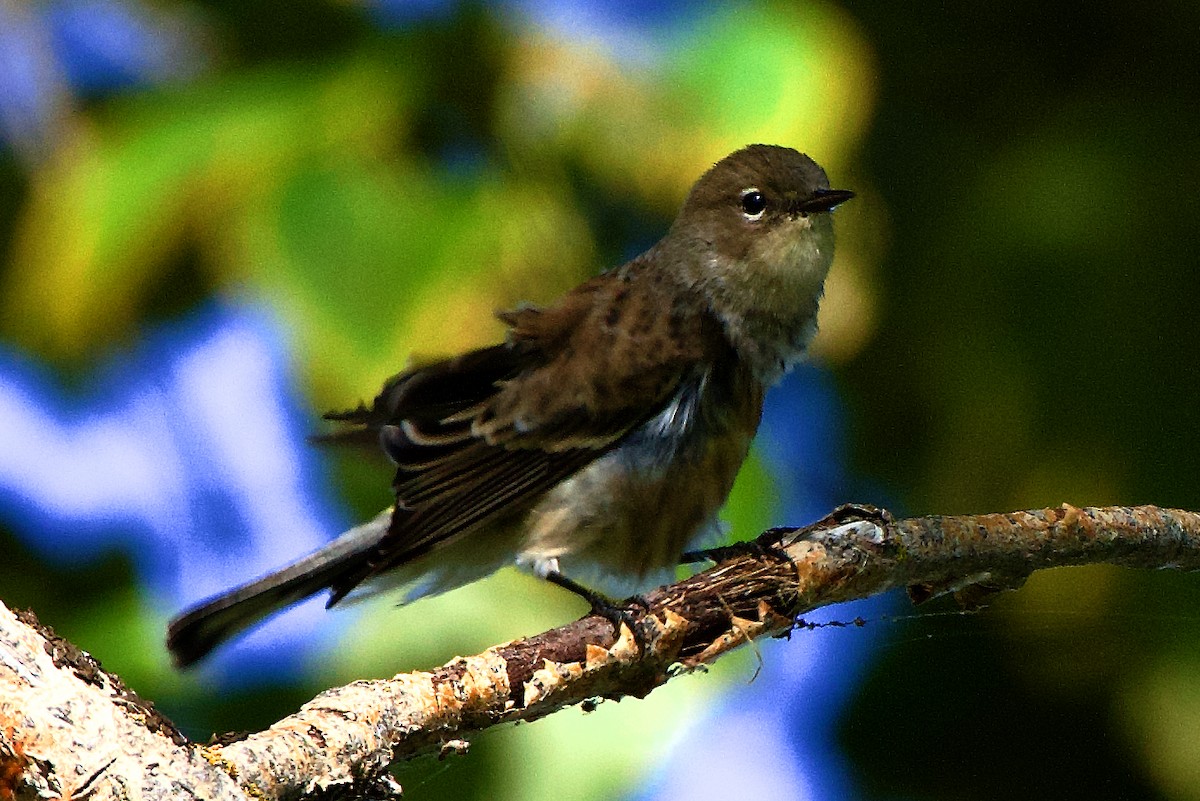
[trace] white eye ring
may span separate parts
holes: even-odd
[[[756,221],[762,218],[767,208],[767,201],[765,197],[759,189],[755,187],[751,187],[742,192],[740,200],[741,209],[745,218],[750,221]]]

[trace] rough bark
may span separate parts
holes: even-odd
[[[429,752],[463,750],[467,735],[498,723],[539,718],[564,707],[603,698],[642,697],[674,676],[708,663],[750,638],[787,635],[802,614],[822,605],[868,596],[903,585],[917,601],[951,591],[965,603],[975,603],[990,593],[1019,586],[1036,568],[1103,562],[1142,568],[1200,569],[1200,514],[1148,506],[1081,509],[1067,506],[1002,514],[894,519],[869,507],[846,507],[803,529],[771,529],[753,543],[720,550],[716,566],[647,595],[646,607],[630,606],[635,632],[593,615],[534,637],[498,645],[472,657],[457,658],[435,670],[355,683],[326,691],[267,730],[218,745],[188,742],[173,725],[87,655],[47,631],[28,613],[15,615],[0,605],[0,798],[159,798],[193,796],[215,799],[349,797],[389,797],[400,791],[386,770],[391,763]]]

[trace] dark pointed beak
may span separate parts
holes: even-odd
[[[811,196],[799,202],[797,206],[798,211],[805,214],[829,212],[842,203],[854,197],[855,193],[849,190],[831,189],[816,189]]]

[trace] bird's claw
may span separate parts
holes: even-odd
[[[649,645],[641,626],[642,619],[649,611],[650,605],[642,595],[635,595],[623,602],[618,603],[597,594],[591,601],[591,613],[607,620],[614,626],[614,636],[619,638],[622,624],[629,629],[640,651],[645,651]],[[636,613],[631,607],[641,607]]]
[[[632,634],[639,650],[644,653],[650,644],[641,626],[641,620],[650,610],[650,602],[643,595],[634,595],[625,601],[619,603],[568,578],[558,571],[550,571],[545,576],[547,580],[587,600],[591,609],[591,614],[599,616],[612,623],[615,638],[620,638],[622,625],[626,626]],[[631,607],[641,607],[641,611],[635,613]]]

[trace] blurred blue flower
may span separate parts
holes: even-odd
[[[57,0],[44,6],[42,16],[50,34],[53,51],[74,91],[82,93],[113,90],[163,82],[194,74],[204,63],[200,46],[204,35],[197,18],[184,14],[186,6],[176,5],[170,13],[130,0]]]
[[[31,8],[12,3],[0,2],[0,147],[9,146],[31,159],[40,158],[48,152],[47,139],[58,139],[64,109],[64,86],[53,58],[48,57],[49,48],[44,30]]]
[[[491,5],[569,40],[602,43],[611,55],[633,66],[648,66],[658,63],[664,53],[663,40],[711,9],[703,4],[683,0],[649,3],[621,0],[599,3],[582,0],[492,0]],[[463,4],[457,0],[361,0],[374,22],[382,27],[401,28],[429,19],[446,17]]]
[[[206,28],[186,4],[159,7],[134,0],[57,0],[28,4],[0,2],[0,147],[6,145],[34,163],[47,155],[64,134],[64,124],[74,103],[75,96],[162,83],[199,74],[209,63]]]
[[[137,351],[98,371],[86,396],[72,397],[13,353],[0,352],[0,520],[47,561],[78,565],[117,548],[130,557],[144,586],[166,611],[177,612],[185,605],[263,573],[320,546],[342,527],[314,451],[304,444],[311,418],[290,385],[286,356],[276,322],[260,309],[215,305],[152,335]],[[215,673],[248,678],[268,669],[275,678],[317,646],[311,634],[318,603],[302,606],[238,642],[213,662]]]
[[[707,4],[676,0],[654,3],[637,2],[631,0],[597,3],[584,0],[554,0],[550,3],[533,0],[500,0],[499,4],[540,26],[570,40],[602,43],[611,55],[633,66],[652,66],[660,62],[665,52],[664,41],[713,9]]]

